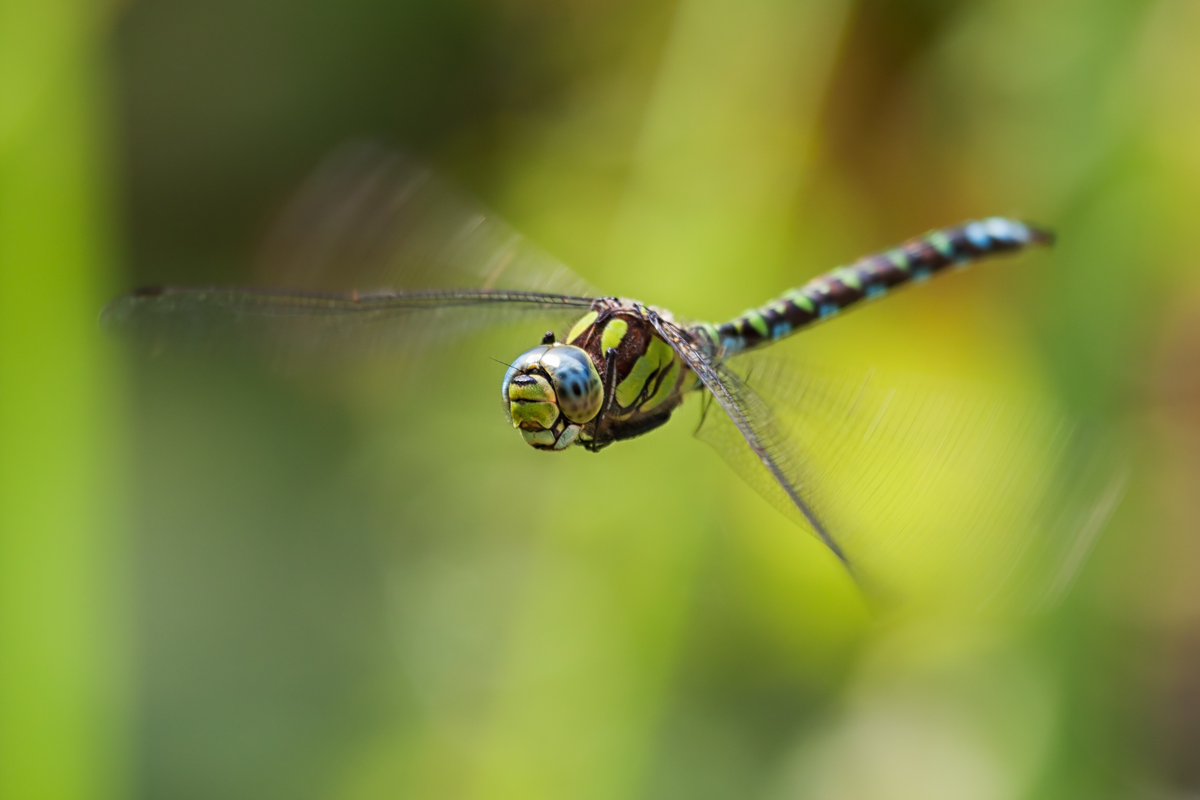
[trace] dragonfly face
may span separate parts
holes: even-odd
[[[563,450],[578,438],[583,425],[593,420],[600,411],[604,398],[603,383],[588,353],[578,347],[555,343],[549,335],[544,344],[526,351],[511,365],[504,378],[502,392],[512,424],[520,430],[525,441],[535,448],[549,450]]]

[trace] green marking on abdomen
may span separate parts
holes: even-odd
[[[954,248],[949,238],[944,231],[936,230],[928,233],[925,238],[927,242],[946,258],[952,258],[954,254]]]
[[[899,270],[904,271],[908,271],[911,265],[911,260],[908,254],[901,248],[897,247],[886,252],[885,256],[889,262]]]
[[[797,307],[806,312],[811,313],[815,313],[815,307],[812,299],[805,294],[802,288],[798,288],[789,291],[783,295],[783,298],[791,302]]]
[[[750,309],[743,313],[743,319],[756,331],[763,337],[769,336],[769,329],[766,321],[761,312],[756,309]]]
[[[839,281],[845,286],[856,291],[862,291],[862,281],[859,275],[851,267],[840,267],[832,273],[831,277]]]

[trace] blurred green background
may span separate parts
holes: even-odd
[[[16,798],[931,798],[1186,798],[1200,793],[1200,527],[1200,6],[1189,0],[747,0],[448,0],[206,0],[138,0],[126,3],[0,2],[0,796]],[[874,614],[834,558],[742,484],[715,454],[692,438],[694,416],[600,454],[536,454],[506,427],[494,397],[503,370],[480,356],[346,374],[340,382],[283,379],[249,363],[196,358],[129,359],[94,323],[105,300],[137,284],[248,281],[255,246],[278,206],[320,158],[344,140],[366,134],[395,141],[422,154],[598,287],[702,318],[724,318],[830,267],[937,225],[1001,212],[1049,224],[1061,237],[1055,251],[982,267],[887,300],[796,339],[804,353],[1043,395],[1082,417],[1102,420],[1130,450],[1130,491],[1063,604],[1036,615],[974,615],[948,601]],[[504,332],[469,351],[511,358],[540,331]]]

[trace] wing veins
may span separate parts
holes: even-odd
[[[712,396],[734,423],[749,446],[825,545],[850,569],[851,563],[814,510],[801,496],[786,474],[784,468],[770,451],[771,446],[750,421],[743,407],[744,403],[730,389],[730,385],[738,388],[738,394],[751,395],[753,390],[730,372],[723,369],[695,346],[678,327],[655,314],[651,314],[650,319],[655,329],[701,380]],[[757,426],[765,429],[761,434],[780,436],[767,417]]]
[[[387,289],[362,292],[329,292],[298,290],[281,290],[252,287],[153,287],[126,294],[110,303],[101,316],[104,320],[118,322],[137,307],[157,304],[170,305],[174,300],[196,301],[244,313],[271,315],[277,313],[341,315],[410,310],[435,310],[441,308],[497,304],[558,307],[587,309],[594,303],[592,298],[516,290],[478,289],[400,291]]]

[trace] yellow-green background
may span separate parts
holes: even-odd
[[[872,798],[1185,798],[1200,790],[1200,224],[1200,9],[1192,0],[940,0],[416,1],[145,0],[123,4],[6,0],[0,4],[0,794],[5,798]],[[980,618],[948,603],[873,616],[832,557],[749,490],[691,432],[694,416],[599,455],[534,453],[506,426],[495,398],[501,368],[486,359],[350,373],[341,384],[275,377],[249,363],[193,358],[133,360],[97,333],[95,317],[106,298],[137,283],[242,281],[270,213],[325,151],[360,134],[380,135],[418,151],[599,287],[701,317],[725,317],[829,267],[932,226],[1007,212],[1053,225],[1061,240],[1054,252],[978,268],[841,319],[804,337],[817,354],[997,388],[1031,390],[1111,427],[1133,467],[1127,498],[1063,605],[1037,616]],[[506,331],[484,348],[509,358],[541,331]]]

